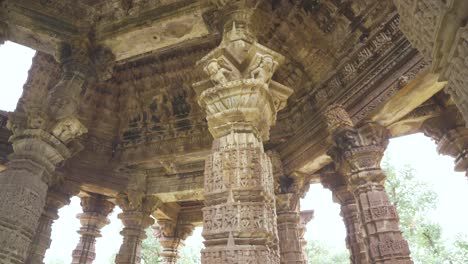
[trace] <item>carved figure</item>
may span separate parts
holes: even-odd
[[[257,58],[257,62],[253,65],[257,65],[251,72],[251,78],[258,80],[262,82],[268,83],[271,79],[276,64],[271,56],[267,55],[263,55],[265,56],[258,56]]]
[[[226,76],[226,74],[231,72],[231,70],[221,66],[218,62],[218,60],[213,60],[205,67],[205,71],[210,77],[211,81],[215,84],[220,84],[228,82],[228,80]]]
[[[87,133],[87,129],[75,118],[74,117],[71,117],[63,119],[56,124],[52,131],[53,135],[64,143],[68,143],[69,142],[73,139],[83,134]]]

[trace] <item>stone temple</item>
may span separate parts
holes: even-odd
[[[114,263],[136,264],[141,262],[140,249],[145,230],[156,221],[166,263],[175,263],[178,250],[195,226],[202,226],[205,246],[201,253],[202,264],[245,263],[307,263],[303,250],[304,225],[313,218],[313,211],[300,211],[299,198],[305,194],[310,183],[320,182],[332,191],[345,223],[351,263],[394,264],[413,263],[408,246],[399,229],[399,218],[383,186],[385,175],[379,165],[389,138],[422,131],[436,143],[440,153],[454,157],[456,171],[468,171],[468,0],[83,0],[0,0],[0,43],[10,40],[37,50],[22,95],[14,112],[2,112],[0,122],[0,264],[41,263],[50,244],[51,224],[58,218],[57,211],[77,194],[82,204],[80,241],[73,253],[73,263],[90,264],[95,258],[95,242],[114,207],[120,206],[124,239]]]

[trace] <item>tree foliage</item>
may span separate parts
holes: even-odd
[[[143,239],[141,250],[141,254],[142,260],[144,264],[155,264],[162,263],[162,261],[160,257],[160,253],[162,249],[160,244],[157,238],[154,236],[152,228],[150,227],[145,230],[147,237],[144,241]]]
[[[313,240],[308,242],[306,246],[306,252],[308,259],[308,264],[348,264],[350,263],[348,251],[344,250],[340,250],[335,247],[326,244],[321,241],[317,241]]]
[[[436,209],[438,200],[437,194],[432,189],[429,183],[416,179],[414,169],[407,165],[400,170],[393,167],[388,159],[382,163],[387,175],[385,186],[390,200],[396,208],[400,218],[400,225],[404,236],[408,242],[412,253],[412,257],[415,263],[426,264],[459,264],[468,263],[468,243],[466,238],[460,236],[457,240],[451,243],[443,239],[443,230],[439,223],[432,221],[429,214]]]

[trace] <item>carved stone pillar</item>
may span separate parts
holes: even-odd
[[[283,194],[277,194],[276,197],[277,223],[279,241],[280,259],[280,263],[284,263],[288,264],[293,263],[301,263],[305,264],[305,258],[302,246],[301,236],[302,234],[299,210],[299,199],[298,195],[291,193],[287,193]]]
[[[395,5],[400,15],[400,29],[412,44],[416,48],[424,55],[426,60],[432,62],[432,71],[441,75],[439,78],[442,81],[448,81],[447,87],[447,91],[460,110],[465,120],[466,125],[468,125],[468,77],[466,73],[468,70],[468,60],[465,59],[468,55],[468,27],[465,22],[468,18],[468,2],[465,0],[442,1],[426,0],[416,0],[412,1],[402,0],[394,0]]]
[[[466,59],[468,56],[468,25],[466,25],[458,29],[452,49],[452,56],[449,60],[449,64],[447,68],[446,75],[448,82],[446,91],[448,92],[458,108],[465,121],[465,127],[468,127],[468,73],[468,60]],[[466,16],[465,20],[468,19],[468,12],[466,11]],[[465,0],[466,9],[468,11],[468,5]]]
[[[78,193],[78,188],[67,183],[66,184],[52,187],[48,190],[46,205],[44,211],[39,219],[39,223],[29,249],[28,256],[25,263],[28,264],[42,264],[47,250],[50,246],[52,240],[51,239],[52,224],[58,219],[58,210],[64,206],[70,204],[70,197]]]
[[[0,263],[4,264],[17,263],[24,263],[29,247],[45,205],[48,186],[54,184],[55,180],[52,173],[56,166],[80,150],[79,143],[73,140],[87,132],[86,128],[80,123],[75,115],[77,104],[71,104],[65,99],[72,94],[78,96],[81,90],[81,86],[76,84],[72,85],[68,82],[64,82],[51,89],[46,101],[38,101],[34,104],[26,103],[10,115],[7,126],[14,134],[10,139],[15,153],[10,155],[6,170],[0,172]],[[80,56],[75,54],[80,53],[69,49],[63,55],[64,61],[68,61],[69,65],[79,65],[79,61],[72,59]],[[85,76],[78,69],[74,69],[75,75],[70,74],[64,69],[64,80],[79,74]]]
[[[425,135],[430,137],[437,143],[437,150],[439,154],[447,155],[453,157],[455,160],[455,171],[465,172],[468,177],[468,130],[460,113],[454,107],[450,107],[440,115],[429,119],[424,122],[422,128]]]
[[[154,224],[154,219],[150,216],[157,204],[157,201],[155,197],[148,196],[141,199],[131,202],[126,194],[119,196],[117,201],[123,212],[118,215],[124,226],[123,230],[119,233],[123,236],[123,241],[115,261],[116,264],[136,264],[141,263],[141,243],[146,238],[145,229]]]
[[[360,126],[355,126],[347,113],[340,105],[330,105],[325,113],[327,123],[334,145],[329,153],[335,162],[339,172],[344,176],[350,189],[355,196],[364,230],[364,236],[367,247],[370,263],[413,263],[411,259],[408,245],[399,228],[399,219],[396,209],[390,202],[384,187],[385,174],[380,167],[380,162],[388,142],[389,135],[386,129],[374,123],[366,123]]]
[[[214,138],[211,152],[205,163],[205,173],[204,194],[205,200],[203,234],[206,248],[202,252],[202,264],[237,263],[279,263],[277,240],[276,214],[271,163],[261,143],[269,138],[269,129],[276,121],[276,112],[283,108],[292,90],[271,80],[277,66],[283,59],[281,55],[257,43],[250,29],[250,20],[253,10],[247,6],[255,1],[231,1],[224,6],[224,1],[219,1],[225,19],[223,40],[220,45],[197,63],[209,75],[209,79],[193,85],[198,97],[199,104],[206,111],[209,130]]]
[[[307,230],[306,225],[313,219],[314,215],[314,211],[312,210],[305,210],[300,212],[300,227],[299,232],[301,244],[302,253],[303,259],[303,263],[309,263],[308,260],[308,256],[306,251],[307,241],[305,238],[305,233]]]
[[[350,262],[353,264],[365,264],[369,263],[366,245],[363,234],[362,225],[360,220],[358,206],[355,198],[352,192],[348,188],[346,181],[340,174],[331,169],[321,172],[321,182],[323,186],[331,190],[332,192],[334,202],[340,204],[341,208],[340,216],[342,216],[346,229],[346,245],[350,253]]]
[[[176,264],[178,257],[178,250],[184,246],[184,240],[194,231],[194,226],[189,224],[177,225],[177,223],[172,220],[158,220],[158,226],[153,227],[154,231],[154,234],[158,239],[163,249],[160,255],[163,259],[163,264]]]
[[[78,232],[81,236],[78,244],[72,254],[72,264],[92,264],[96,256],[95,247],[96,238],[101,237],[100,230],[111,221],[106,217],[113,211],[114,204],[108,201],[106,197],[98,194],[91,194],[81,197],[81,205],[84,212],[77,215],[81,223],[81,227]]]

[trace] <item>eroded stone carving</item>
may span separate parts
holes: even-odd
[[[429,119],[424,122],[422,128],[425,135],[431,137],[437,145],[437,151],[441,154],[450,156],[455,159],[455,171],[465,172],[468,177],[468,128],[465,127],[465,123],[459,111],[452,106],[447,109],[440,115]]]
[[[224,22],[224,35],[220,46],[201,59],[197,64],[205,70],[210,79],[193,84],[198,97],[198,102],[206,112],[209,130],[215,139],[212,146],[212,150],[205,163],[205,192],[206,206],[203,210],[204,227],[203,232],[206,247],[202,252],[202,264],[224,263],[253,263],[264,262],[279,263],[278,244],[273,184],[273,176],[270,159],[264,151],[262,141],[269,139],[269,129],[275,122],[277,112],[292,92],[289,88],[278,85],[270,85],[275,82],[270,80],[278,63],[283,60],[281,55],[257,43],[248,25],[251,13],[249,6],[238,2],[221,4],[226,15]]]
[[[325,120],[331,120],[327,124],[334,124],[338,112],[339,120],[349,120],[337,126],[329,126],[329,131],[331,135],[333,146],[329,153],[335,162],[338,172],[345,177],[348,187],[352,191],[357,202],[359,212],[363,227],[363,232],[367,247],[367,253],[371,263],[383,263],[391,261],[399,261],[399,263],[413,263],[411,259],[408,244],[402,236],[399,226],[399,221],[397,213],[394,207],[390,202],[384,187],[385,174],[380,167],[380,162],[388,142],[389,134],[385,128],[375,123],[365,123],[359,126],[352,125],[345,109],[334,105],[325,111]]]
[[[190,236],[194,228],[194,226],[190,224],[181,224],[173,220],[161,219],[157,220],[158,226],[153,227],[154,234],[158,239],[163,249],[160,255],[163,257],[164,264],[176,264],[178,257],[178,250],[184,246],[184,240],[189,236]]]

